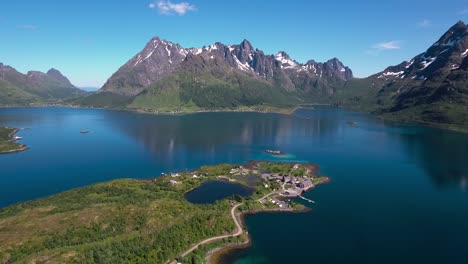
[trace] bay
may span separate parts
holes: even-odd
[[[221,163],[244,163],[250,160],[305,161],[319,164],[321,174],[331,177],[331,182],[307,193],[306,197],[316,201],[310,212],[299,214],[260,214],[246,217],[246,223],[253,242],[251,248],[236,252],[228,258],[230,262],[239,263],[468,263],[468,138],[467,134],[416,125],[384,122],[370,115],[329,107],[315,107],[315,109],[299,109],[292,115],[253,113],[205,113],[185,115],[152,115],[110,110],[59,108],[0,108],[0,126],[29,128],[18,133],[30,149],[24,152],[0,156],[0,207],[53,194],[73,188],[119,178],[154,178],[163,173],[194,169],[200,166]],[[264,149],[277,149],[287,154],[276,156],[265,153]],[[348,121],[357,121],[357,126],[346,125]],[[79,134],[83,130],[90,130],[89,134]]]

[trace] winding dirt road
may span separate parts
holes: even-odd
[[[220,240],[227,238],[240,236],[244,232],[237,216],[236,217],[236,212],[237,208],[244,204],[240,203],[236,205],[231,209],[231,215],[236,226],[237,231],[235,233],[231,234],[223,235],[210,238],[204,240],[194,245],[179,256],[184,257],[186,256],[202,245],[211,243]],[[278,192],[274,191],[257,200],[258,201],[262,200]],[[177,262],[178,261],[174,260],[169,263],[173,264],[176,264]]]
[[[196,244],[183,253],[182,252],[181,257],[185,257],[200,246],[206,244],[219,240],[226,238],[240,236],[243,232],[243,230],[241,224],[240,224],[235,212],[237,208],[243,204],[244,203],[242,203],[235,205],[231,210],[231,215],[233,219],[236,226],[237,230],[234,234],[223,235],[210,238],[202,241]]]

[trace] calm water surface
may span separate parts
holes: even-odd
[[[204,204],[213,203],[216,201],[221,200],[234,195],[237,195],[245,197],[250,195],[253,193],[254,189],[244,186],[240,184],[231,183],[226,181],[207,181],[198,187],[189,192],[185,194],[185,198],[190,202],[196,204]]]
[[[244,113],[209,113],[177,116],[165,115],[157,116],[104,110],[56,108],[20,108],[0,109],[0,125],[31,129],[18,133],[31,149],[25,152],[0,156],[0,208],[19,202],[49,195],[72,188],[118,178],[154,178],[162,173],[193,169],[205,164],[230,163],[242,163],[254,159],[265,159],[285,161],[307,161],[319,164],[321,174],[332,177],[332,181],[306,194],[310,198],[316,201],[312,211],[301,214],[262,214],[246,217],[247,225],[253,240],[253,247],[230,255],[229,262],[237,263],[468,263],[468,135],[426,127],[382,122],[369,115],[321,106],[313,110],[301,109],[291,116],[272,114]],[[264,153],[264,149],[281,149],[287,156],[277,157]],[[347,126],[346,122],[352,120],[359,123],[356,127]],[[79,130],[92,130],[89,134],[81,135]]]

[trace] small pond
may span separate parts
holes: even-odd
[[[240,184],[232,183],[224,181],[207,181],[191,191],[185,194],[185,198],[190,202],[196,204],[204,204],[213,203],[216,201],[221,200],[234,195],[239,195],[245,197],[250,195],[253,193],[254,189],[245,186]]]

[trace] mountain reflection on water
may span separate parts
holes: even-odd
[[[253,158],[252,151],[261,152],[266,149],[279,149],[283,151],[314,152],[318,142],[321,149],[327,142],[332,149],[346,140],[354,140],[348,134],[353,127],[347,127],[346,120],[359,120],[357,130],[365,130],[361,133],[374,132],[374,141],[381,137],[383,141],[394,140],[410,159],[421,164],[436,185],[440,187],[454,185],[466,186],[468,179],[468,145],[468,135],[466,134],[414,125],[404,125],[387,122],[379,122],[365,114],[354,113],[334,108],[321,107],[317,109],[300,109],[293,115],[254,113],[208,113],[177,115],[137,115],[130,113],[118,113],[118,115],[129,115],[133,118],[115,118],[115,113],[110,113],[111,117],[106,121],[110,121],[113,127],[124,132],[136,140],[160,162],[174,163],[180,161],[180,154],[189,158],[195,154],[213,162],[219,156],[227,160],[236,155]]]
[[[0,125],[21,128],[32,128],[18,133],[23,137],[22,143],[31,147],[27,152],[0,156],[1,171],[0,176],[0,207],[13,203],[45,196],[76,187],[118,178],[151,178],[164,172],[194,169],[203,165],[223,163],[243,163],[250,160],[303,161],[316,163],[322,167],[322,172],[326,174],[334,167],[344,168],[352,175],[358,160],[367,161],[369,167],[380,162],[385,167],[395,164],[412,163],[424,170],[433,183],[439,188],[466,186],[468,171],[468,135],[420,126],[383,122],[370,115],[324,106],[318,106],[313,109],[299,109],[293,115],[225,112],[178,115],[163,115],[139,114],[130,112],[92,109],[54,108],[0,108]],[[265,153],[265,149],[277,149],[287,154],[283,156],[276,156]],[[87,129],[92,132],[83,136],[80,132]],[[347,125],[348,120],[356,122],[356,126]],[[336,178],[340,175],[327,175]]]

